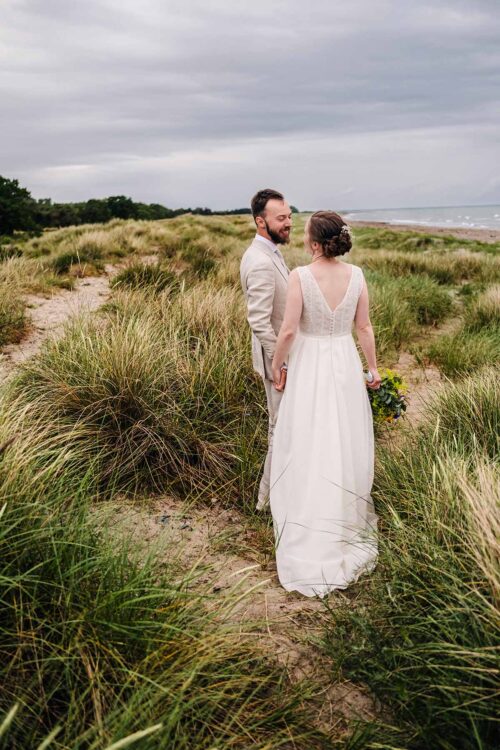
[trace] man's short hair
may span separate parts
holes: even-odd
[[[254,219],[258,216],[263,216],[265,211],[266,206],[269,200],[274,199],[284,201],[284,196],[278,191],[271,189],[264,189],[258,191],[253,197],[251,201],[251,208]]]

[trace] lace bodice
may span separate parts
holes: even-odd
[[[301,284],[303,299],[303,308],[300,323],[300,332],[306,335],[321,336],[339,336],[351,333],[353,320],[355,315],[358,301],[363,285],[363,273],[360,267],[351,264],[352,269],[351,276],[344,297],[332,312],[309,266],[302,266],[297,268]]]

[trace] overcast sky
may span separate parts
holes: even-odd
[[[208,206],[215,209],[245,206],[258,187],[276,187],[301,209],[447,205],[500,202],[500,1],[487,0],[250,0],[0,0],[0,175],[18,179],[34,196],[69,201],[124,193],[136,200],[172,206]]]

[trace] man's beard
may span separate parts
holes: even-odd
[[[266,220],[264,219],[267,232],[272,240],[276,245],[281,244],[287,244],[289,241],[289,233],[286,237],[282,237],[281,235],[270,228]]]

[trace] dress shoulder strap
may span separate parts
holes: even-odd
[[[308,270],[307,266],[300,266],[296,268],[299,275],[301,286],[304,307],[310,308],[312,304],[313,294],[314,293],[310,271]]]
[[[357,302],[360,295],[363,288],[364,275],[361,267],[353,265],[353,272],[355,275],[353,279],[353,285],[352,283],[353,291],[353,295]]]

